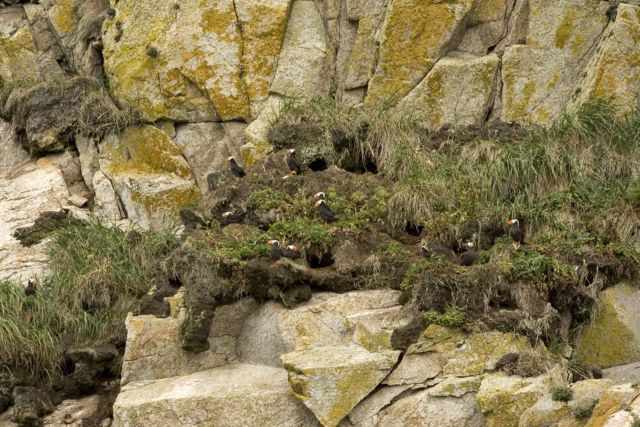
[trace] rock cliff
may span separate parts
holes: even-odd
[[[640,78],[640,2],[636,0],[3,0],[0,9],[0,344],[6,334],[26,349],[0,351],[0,413],[0,425],[141,426],[322,426],[326,427],[449,426],[636,426],[640,421],[636,366],[640,361],[640,319],[637,314],[640,237],[638,165]],[[66,248],[55,231],[80,224],[104,227],[103,241],[90,237],[66,252],[86,261],[84,269],[58,265]],[[52,346],[53,376],[32,355]],[[57,332],[31,340],[24,332],[46,324]],[[50,290],[53,283],[74,283],[80,295]],[[230,156],[244,168],[242,179],[229,174]],[[36,297],[6,288],[39,286]],[[322,199],[334,211],[335,221],[317,208]],[[528,236],[516,234],[511,217],[519,218]],[[44,310],[68,302],[69,314]],[[12,358],[31,361],[18,369]],[[10,318],[28,326],[11,329]],[[286,161],[294,155],[299,171]]]

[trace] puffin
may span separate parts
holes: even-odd
[[[478,252],[475,249],[475,244],[471,241],[469,241],[464,244],[465,249],[459,256],[459,261],[460,265],[465,266],[470,266],[474,264],[478,260],[479,256]]]
[[[295,245],[292,244],[287,246],[282,250],[283,256],[283,257],[292,259],[296,259],[301,257],[301,252],[299,248]]]
[[[281,246],[279,241],[277,240],[270,240],[266,243],[269,245],[270,249],[270,256],[272,260],[276,261],[282,258],[283,254]]]
[[[243,220],[245,216],[245,212],[239,209],[238,210],[234,210],[225,212],[222,214],[222,220],[221,222],[223,226],[236,223],[241,223]]]
[[[36,294],[37,288],[37,284],[34,279],[29,279],[27,283],[27,285],[24,290],[26,296],[32,296]]]
[[[512,219],[506,222],[510,226],[509,233],[513,241],[513,245],[515,249],[518,249],[521,245],[525,243],[525,231],[524,227],[518,219]]]
[[[455,264],[456,258],[455,252],[452,249],[441,243],[437,242],[431,242],[425,238],[421,240],[419,247],[420,253],[422,257],[430,258],[435,256],[439,256],[443,257],[449,261]]]
[[[233,156],[230,156],[228,159],[229,167],[232,174],[236,177],[241,178],[245,176],[246,174],[244,170],[237,162]]]
[[[321,199],[316,202],[315,205],[321,218],[328,223],[335,222],[337,218],[334,213],[329,207],[326,202],[326,201]]]
[[[290,173],[282,177],[282,180],[286,180],[292,177],[297,175],[297,172],[293,171],[290,172]]]
[[[299,163],[296,158],[296,150],[292,148],[287,151],[287,155],[286,162],[288,167],[291,172],[295,172],[296,174],[300,174],[301,172],[301,167]]]
[[[325,200],[326,198],[326,194],[323,192],[319,192],[315,194],[314,194],[313,198],[316,200]]]

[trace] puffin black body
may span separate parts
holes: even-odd
[[[179,211],[179,215],[181,220],[183,224],[187,230],[193,230],[199,228],[205,228],[207,225],[205,221],[196,213],[193,210],[184,208]]]
[[[513,241],[515,246],[519,247],[520,245],[525,243],[525,229],[523,224],[517,219],[512,219],[506,222],[510,226],[509,230],[509,234]]]
[[[450,261],[455,263],[456,259],[456,254],[452,249],[441,243],[428,241],[425,239],[423,239],[420,244],[420,254],[424,257],[430,258],[431,257],[438,256],[443,257]]]
[[[270,256],[275,262],[281,258],[285,258],[296,259],[301,257],[301,252],[296,245],[289,245],[283,248],[281,244],[278,240],[270,240],[267,242],[270,247]]]
[[[240,223],[244,220],[245,214],[244,210],[239,209],[237,210],[227,211],[222,214],[221,223],[224,226],[236,223]]]
[[[32,296],[36,294],[37,290],[37,286],[36,282],[32,279],[29,279],[25,288],[25,295],[28,296]]]
[[[246,174],[244,170],[237,162],[234,157],[230,157],[228,158],[229,166],[230,170],[233,175],[239,178],[246,176]]]
[[[335,222],[337,218],[336,217],[334,213],[329,207],[325,201],[321,199],[315,204],[316,207],[320,216],[324,221],[328,223]]]
[[[280,242],[277,240],[270,240],[266,243],[270,246],[270,256],[272,260],[276,261],[283,257],[283,253]]]
[[[470,249],[460,254],[459,259],[459,261],[460,265],[465,266],[470,266],[472,265],[478,260],[479,256],[478,252]]]
[[[617,16],[618,6],[617,2],[614,2],[607,10],[606,15],[609,21],[615,21],[615,20]]]
[[[296,155],[296,150],[294,149],[289,149],[287,153],[286,163],[290,171],[300,175],[301,172],[301,166],[297,160]]]

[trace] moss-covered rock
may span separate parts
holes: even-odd
[[[584,364],[604,368],[640,361],[640,320],[636,308],[640,301],[640,292],[629,284],[621,284],[601,292],[599,304],[594,314],[594,319],[583,330],[577,340],[576,349],[578,359]]]
[[[332,347],[321,347],[289,353],[282,357],[283,364],[289,375],[289,382],[294,393],[316,416],[324,427],[335,427],[365,397],[375,388],[390,371],[399,356],[399,352],[389,351],[382,353],[371,353],[360,347],[353,346]]]
[[[165,132],[151,126],[128,128],[121,136],[110,136],[101,147],[100,166],[111,180],[123,204],[128,216],[134,223],[143,228],[161,227],[176,221],[179,210],[184,207],[198,204],[201,194],[195,183],[189,166],[184,158],[179,146],[174,143]]]

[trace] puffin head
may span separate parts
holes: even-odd
[[[321,199],[319,200],[315,203],[315,207],[319,207],[327,203],[323,200]]]
[[[288,250],[293,251],[298,251],[298,247],[295,245],[288,245],[287,248]]]
[[[224,212],[222,215],[223,218],[227,218],[231,216],[232,214],[233,216],[233,212],[231,211],[226,211],[228,212]]]
[[[324,199],[326,198],[326,194],[323,192],[319,192],[314,195],[314,199],[319,200]]]
[[[270,246],[280,247],[280,242],[277,240],[270,240],[266,243]]]
[[[507,224],[512,225],[517,225],[519,224],[519,220],[517,219],[512,219],[507,221]]]
[[[235,161],[235,160],[234,156],[229,156],[227,160],[230,161]]]
[[[297,152],[296,151],[293,147],[292,149],[289,149],[288,152],[289,154],[293,155]]]

